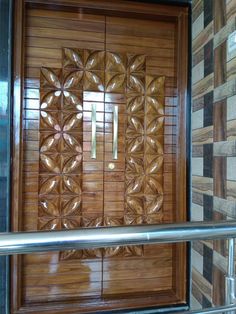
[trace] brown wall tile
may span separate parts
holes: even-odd
[[[227,135],[226,124],[226,115],[227,117],[226,110],[226,100],[222,100],[214,104],[213,111],[213,137],[215,142],[222,141],[226,140]]]
[[[213,267],[213,303],[217,306],[223,305],[225,301],[224,299],[225,281],[224,275],[220,269],[218,267],[214,266]]]
[[[213,1],[214,13],[214,33],[217,33],[221,28],[225,26],[226,22],[226,4],[224,0],[215,0]]]
[[[217,87],[220,85],[224,84],[226,81],[226,41],[223,42],[223,43],[216,48],[215,47],[214,54],[214,86]]]
[[[214,196],[220,197],[222,198],[226,198],[226,157],[214,157],[213,173],[214,185]]]

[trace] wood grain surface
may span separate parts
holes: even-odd
[[[177,101],[186,92],[185,63],[182,74],[177,60],[186,61],[180,53],[180,43],[186,44],[186,38],[182,38],[179,20],[188,18],[184,8],[178,8],[175,17],[172,7],[169,18],[164,6],[159,6],[164,18],[150,16],[150,6],[156,10],[157,6],[147,4],[145,18],[137,17],[145,5],[129,4],[123,16],[109,13],[109,2],[96,1],[96,8],[90,3],[90,9],[82,9],[78,0],[75,11],[71,10],[72,2],[64,7],[53,6],[49,9],[41,4],[26,5],[24,9],[24,35],[22,43],[24,55],[21,63],[24,67],[22,108],[19,118],[21,122],[22,144],[20,163],[21,187],[22,191],[18,198],[22,205],[19,211],[13,208],[13,230],[50,230],[94,226],[169,222],[186,220],[185,189],[179,186],[179,182],[185,184],[185,104],[185,100]],[[69,251],[64,252],[26,255],[14,260],[13,275],[13,298],[12,313],[81,313],[105,310],[154,306],[185,303],[186,258],[184,245],[168,245],[130,246],[99,250]],[[94,102],[97,107],[97,159],[91,159],[91,107]],[[119,106],[118,159],[112,160],[113,105]],[[125,11],[123,1],[115,5],[119,11]],[[108,165],[112,162],[116,168],[110,170]],[[19,17],[17,23],[23,23],[23,17]],[[143,105],[139,98],[144,97]],[[180,171],[183,177],[178,177]]]

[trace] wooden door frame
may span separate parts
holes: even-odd
[[[177,60],[177,86],[178,94],[179,118],[177,122],[179,132],[177,136],[177,161],[176,178],[178,178],[178,183],[176,191],[176,221],[186,221],[188,216],[187,211],[187,162],[188,158],[187,145],[188,133],[186,120],[188,116],[188,111],[187,107],[188,99],[188,56],[188,24],[189,20],[188,15],[188,7],[164,5],[158,5],[158,11],[154,13],[153,8],[154,4],[128,1],[120,1],[118,2],[94,0],[15,0],[13,38],[14,38],[13,49],[13,96],[12,149],[12,179],[11,208],[11,231],[21,231],[22,191],[22,174],[23,140],[22,128],[23,112],[22,108],[24,95],[23,96],[24,74],[24,27],[26,6],[37,8],[54,8],[58,10],[74,10],[78,7],[89,13],[101,10],[103,14],[114,16],[121,16],[125,13],[131,13],[133,17],[144,18],[148,15],[155,19],[171,21],[175,21],[178,28],[177,45],[178,49]],[[21,300],[22,295],[21,284],[21,256],[13,256],[11,263],[11,284],[14,288],[11,297],[11,307],[13,313],[30,313],[30,308],[22,307]],[[185,272],[184,281],[187,282],[186,251],[186,244],[179,244],[177,252],[178,262],[175,280],[178,284],[180,280],[180,273]],[[184,286],[176,290],[176,303],[183,304],[181,300],[186,299],[187,291],[186,292],[187,285],[181,285]],[[67,308],[63,306],[64,313],[72,313],[71,308],[69,309],[70,303]],[[63,305],[58,304],[53,310],[59,312]]]

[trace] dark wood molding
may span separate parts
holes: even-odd
[[[25,5],[23,0],[16,0],[14,3],[14,15],[13,38],[13,119],[12,123],[13,127],[12,136],[12,175],[11,182],[12,186],[11,201],[11,231],[21,231],[21,225],[22,195],[22,166],[23,146],[22,123],[23,90],[24,70],[24,50],[23,46],[24,42],[24,13]],[[11,284],[15,289],[11,289],[12,293],[11,299],[12,306],[12,310],[15,311],[20,307],[21,303],[21,256],[13,256],[11,262],[12,275],[11,278]]]

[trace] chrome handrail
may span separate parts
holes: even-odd
[[[231,221],[191,222],[170,224],[150,225],[125,226],[117,227],[84,228],[74,230],[52,231],[24,232],[0,233],[0,255],[25,254],[29,253],[55,251],[73,249],[80,249],[103,248],[115,246],[135,245],[140,244],[166,243],[187,242],[185,241],[202,240],[229,239],[228,246],[229,250],[228,263],[228,273],[226,276],[226,305],[224,306],[194,311],[188,311],[183,314],[193,314],[222,313],[222,312],[231,314],[236,313],[235,285],[234,268],[234,239],[236,236],[236,220],[229,220]]]
[[[236,305],[224,305],[226,306],[221,306],[217,307],[207,308],[199,310],[188,311],[182,312],[178,312],[175,314],[208,314],[225,313],[223,314],[230,313],[236,313]]]
[[[170,224],[148,225],[125,226],[115,227],[85,228],[72,230],[54,231],[23,232],[5,233],[0,233],[0,255],[23,254],[28,253],[54,251],[74,249],[80,249],[101,248],[117,246],[144,244],[163,243],[170,243],[183,242],[197,240],[207,240],[234,238],[236,237],[236,220],[231,221],[191,222]]]

